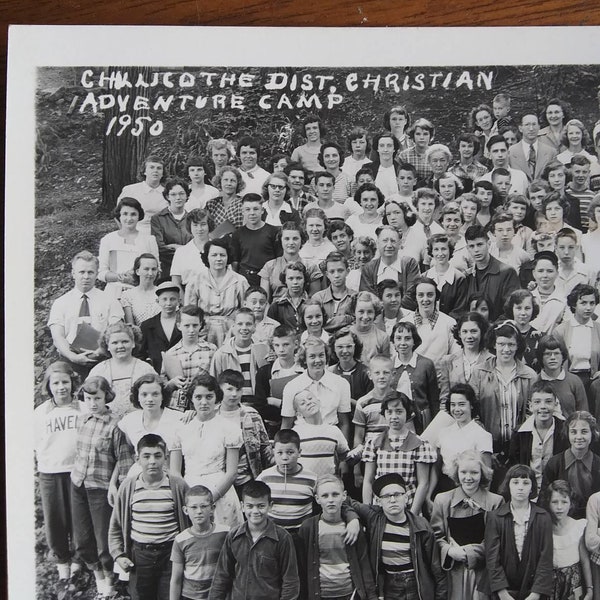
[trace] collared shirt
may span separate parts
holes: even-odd
[[[217,349],[215,345],[206,341],[199,340],[197,345],[190,349],[183,346],[183,339],[166,352],[162,367],[162,374],[166,374],[170,379],[172,374],[166,372],[166,363],[168,363],[168,357],[177,359],[181,367],[181,372],[188,382],[180,389],[173,391],[170,402],[169,407],[176,410],[183,411],[188,408],[187,391],[187,387],[193,377],[203,371],[208,372],[212,358]]]
[[[530,432],[532,435],[532,442],[530,467],[534,470],[538,485],[538,489],[541,489],[541,484],[543,471],[548,461],[553,455],[553,446],[555,427],[555,423],[554,418],[550,427],[542,438],[539,432],[535,426],[535,416],[531,414],[519,429],[519,432]]]
[[[409,229],[409,233],[411,230],[422,231],[425,235],[427,240],[432,234],[443,234],[444,230],[437,222],[433,221],[428,225],[426,225],[419,220],[417,220],[415,224]]]
[[[265,201],[262,206],[267,215],[265,221],[268,224],[275,226],[281,227],[282,223],[280,219],[280,213],[284,212],[292,214],[292,208],[288,202],[284,201],[280,207],[276,210],[273,210],[268,201]]]
[[[389,167],[379,166],[375,182],[377,186],[383,193],[386,198],[394,194],[398,194],[398,185],[394,166],[393,164]]]
[[[519,558],[521,559],[525,539],[530,520],[531,512],[531,505],[529,504],[526,512],[521,518],[515,513],[511,502],[510,509],[514,523],[514,534],[515,544]]]
[[[555,283],[556,291],[564,297],[566,297],[578,283],[588,284],[592,284],[592,274],[586,265],[576,258],[573,265],[574,269],[567,275],[561,265],[559,264],[558,276]]]
[[[423,180],[428,179],[433,173],[432,169],[427,160],[426,153],[418,154],[416,150],[416,146],[413,146],[399,153],[399,157],[401,161],[410,163],[415,167],[418,177]]]
[[[496,378],[498,382],[498,389],[500,397],[501,436],[503,441],[509,441],[517,424],[518,406],[517,372],[516,365],[514,365],[509,381],[504,379],[501,371],[496,366],[495,371]]]
[[[271,297],[275,298],[283,293],[286,288],[284,283],[281,282],[280,276],[284,271],[289,262],[283,255],[267,262],[258,273],[259,277],[268,281]],[[316,264],[308,264],[300,257],[297,259],[306,266],[309,280],[311,283],[319,280],[324,276]]]
[[[134,461],[133,449],[129,444],[124,433],[119,429],[117,417],[108,410],[102,415],[90,414],[82,417],[77,440],[77,451],[71,476],[72,483],[78,487],[83,484],[86,489],[101,489],[108,490],[110,481],[115,465],[118,467],[119,481],[123,481]]]
[[[244,189],[242,191],[243,194],[254,193],[262,195],[262,191],[263,185],[269,175],[267,171],[258,165],[255,165],[252,169],[248,170],[239,169],[240,173],[245,185]]]
[[[118,201],[125,197],[130,197],[138,200],[144,211],[144,218],[138,222],[137,228],[141,233],[150,234],[150,225],[151,217],[160,212],[169,205],[163,195],[164,187],[161,185],[155,188],[150,187],[145,180],[140,182],[124,186],[118,198]]]
[[[532,147],[535,153],[536,161],[537,163],[537,159],[539,150],[539,145],[537,139],[532,145],[523,139],[522,138],[521,143],[526,162],[529,162],[529,157]]]
[[[352,301],[357,292],[354,290],[347,288],[345,293],[342,298],[335,298],[330,285],[327,288],[316,293],[312,296],[313,300],[317,301],[323,308],[329,320],[339,315],[351,315],[351,307]]]
[[[439,317],[440,313],[438,310],[434,310],[433,314],[428,317],[423,317],[417,310],[414,314],[414,322],[417,328],[429,325],[432,330],[434,329]]]
[[[377,283],[378,283],[385,279],[392,279],[398,281],[399,277],[402,272],[402,259],[399,254],[395,261],[389,265],[387,265],[381,260],[378,267],[377,274]]]
[[[484,429],[483,425],[472,419],[470,422],[460,428],[456,422],[449,425],[441,430],[438,438],[437,443],[443,462],[445,468],[451,470],[453,458],[459,453],[466,450],[473,450],[483,453],[493,453],[493,444],[492,435]]]
[[[316,198],[310,194],[304,191],[301,191],[298,196],[293,198],[291,196],[289,199],[289,205],[296,210],[301,214],[302,214],[305,208],[308,204],[316,201]]]
[[[71,343],[76,339],[79,323],[87,323],[98,332],[103,332],[108,325],[122,320],[124,316],[122,307],[118,301],[108,293],[97,288],[93,288],[86,293],[88,300],[90,316],[86,317],[79,317],[83,294],[80,290],[74,288],[54,301],[51,308],[47,323],[48,327],[55,325],[63,326],[66,340]]]
[[[424,276],[433,279],[436,283],[438,290],[441,291],[446,283],[449,285],[453,284],[456,276],[456,272],[454,268],[450,266],[445,273],[440,273],[434,268],[429,269]]]
[[[587,323],[583,324],[579,323],[573,314],[570,316],[573,333],[570,338],[570,343],[568,348],[570,363],[570,371],[579,371],[590,370],[591,366],[592,342],[592,336],[594,324],[591,318]]]
[[[256,328],[254,333],[252,336],[252,341],[255,343],[268,343],[271,341],[275,328],[281,324],[274,319],[268,316],[264,316],[262,320],[256,322]]]
[[[185,286],[194,275],[200,272],[205,272],[208,270],[201,257],[202,251],[198,249],[193,239],[186,244],[176,249],[170,271],[171,276],[177,275],[181,277],[182,284]]]
[[[271,379],[276,379],[291,376],[297,374],[303,373],[304,369],[299,365],[295,363],[291,367],[287,368],[282,367],[280,362],[278,358],[276,358],[272,365],[271,374]]]
[[[216,228],[227,220],[235,227],[241,227],[243,223],[243,216],[241,210],[241,199],[238,195],[230,199],[228,207],[225,208],[222,197],[220,196],[210,200],[206,203],[206,209],[212,217]]]
[[[418,349],[418,353],[435,362],[439,361],[445,356],[459,351],[460,349],[453,335],[452,331],[457,322],[454,319],[446,314],[437,310],[430,319],[424,319],[417,313],[406,316],[403,321],[414,323],[422,340],[422,342]],[[416,324],[419,316],[419,324]]]
[[[318,381],[312,379],[306,371],[286,384],[283,390],[283,397],[281,411],[282,417],[296,417],[296,411],[293,405],[294,396],[301,391],[310,389],[320,402],[323,423],[338,425],[338,413],[351,413],[351,396],[350,385],[344,378],[326,370],[324,374]]]
[[[540,373],[540,379],[544,380],[551,381],[557,380],[562,381],[566,378],[566,371],[563,369],[559,374],[558,376],[554,377],[549,376],[543,369]]]
[[[565,472],[566,471],[568,483],[570,484],[575,498],[576,506],[584,506],[592,491],[596,475],[592,472],[593,466],[593,453],[589,449],[581,459],[576,458],[570,448],[564,451]]]
[[[189,278],[185,293],[185,304],[194,304],[203,309],[207,317],[218,316],[231,316],[243,303],[243,297],[249,286],[247,279],[228,267],[225,277],[220,281],[216,281],[209,269],[199,272],[196,276]]]
[[[301,326],[300,315],[301,310],[308,298],[308,295],[305,291],[302,296],[296,299],[297,303],[293,302],[290,296],[287,288],[285,288],[281,295],[275,298],[268,310],[268,316],[279,322],[283,325],[287,325],[299,331]]]
[[[519,273],[522,265],[530,260],[529,254],[518,245],[513,244],[508,254],[502,255],[495,241],[491,241],[489,249],[490,254],[502,262],[512,267]]]
[[[408,362],[402,362],[399,356],[397,354],[395,359],[394,368],[398,371],[402,371],[397,384],[396,390],[405,393],[411,400],[413,399],[412,390],[412,384],[410,374],[417,366],[417,353],[414,351]],[[410,367],[410,370],[407,370],[406,367]]]
[[[260,598],[262,600],[295,600],[298,596],[300,588],[294,544],[291,535],[269,520],[266,530],[254,541],[246,522],[228,534],[221,552],[209,595],[209,600],[243,600]]]

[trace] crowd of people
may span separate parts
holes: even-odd
[[[305,143],[262,164],[258,139],[211,139],[204,154],[190,157],[183,177],[171,176],[160,157],[150,154],[142,164],[142,181],[123,187],[114,214],[118,229],[73,254],[73,288],[53,302],[47,322],[59,360],[48,364],[35,412],[37,466],[47,543],[57,569],[56,596],[62,600],[96,592],[96,599],[173,600],[376,600],[600,598],[600,316],[598,276],[600,265],[600,122],[589,130],[559,98],[550,99],[541,117],[531,110],[513,117],[509,95],[501,93],[471,111],[469,130],[458,134],[454,149],[436,139],[434,124],[396,105],[385,113],[380,133],[350,127],[345,146],[329,138],[320,117],[310,114],[301,122]]]

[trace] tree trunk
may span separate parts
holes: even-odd
[[[133,96],[137,95],[149,97],[149,88],[141,87],[137,88],[126,88],[121,92],[132,96],[127,112],[120,112],[117,106],[105,111],[105,131],[114,116],[117,120],[108,135],[105,135],[103,149],[103,169],[101,210],[110,211],[116,206],[117,199],[124,186],[141,180],[140,170],[145,156],[148,134],[148,124],[144,126],[140,135],[135,136],[130,132],[136,127],[135,122],[136,117],[145,116],[149,112],[140,110],[133,111]],[[140,74],[147,80],[151,70],[146,67],[134,67],[127,69],[130,76],[130,80],[134,85]],[[131,125],[123,130],[120,136],[116,134],[123,128],[118,119],[127,114],[131,119]],[[118,70],[114,66],[107,71]]]

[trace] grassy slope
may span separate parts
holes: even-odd
[[[57,358],[46,323],[52,301],[71,287],[70,259],[78,251],[88,249],[96,254],[100,237],[115,228],[114,221],[107,215],[99,213],[94,202],[101,196],[102,158],[102,142],[96,122],[77,116],[65,117],[68,101],[41,95],[38,105],[38,132],[37,155],[39,168],[36,180],[36,250],[34,304],[35,350],[34,359],[36,374],[36,383],[40,381],[45,367]],[[52,591],[56,576],[54,565],[47,557],[48,550],[43,529],[43,520],[38,491],[36,485],[35,512],[36,533],[35,534],[37,599],[50,600],[54,598]],[[81,599],[92,596],[92,590]],[[43,399],[38,396],[36,404]]]

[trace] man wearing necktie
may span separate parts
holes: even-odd
[[[534,113],[526,113],[522,116],[519,129],[522,135],[522,140],[509,148],[509,158],[510,166],[514,169],[518,169],[525,173],[529,181],[540,178],[544,169],[556,156],[556,149],[545,143],[538,136],[540,129],[538,118]]]
[[[92,366],[100,360],[101,356],[96,352],[96,348],[82,347],[105,329],[107,325],[123,319],[123,311],[119,302],[106,293],[95,287],[98,270],[98,259],[88,251],[79,252],[73,259],[71,272],[75,288],[55,300],[51,308],[48,323],[56,349],[82,376],[86,376]]]

